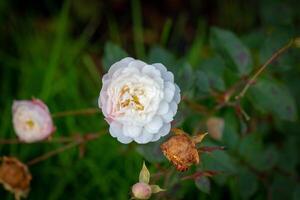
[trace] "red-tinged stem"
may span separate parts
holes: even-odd
[[[289,49],[294,44],[294,40],[291,40],[285,45],[281,48],[276,51],[261,67],[259,67],[252,77],[249,79],[248,80],[246,84],[242,90],[235,98],[238,100],[242,98],[246,93],[250,86],[255,82],[257,78],[266,68],[266,67],[279,57]]]
[[[86,108],[88,109],[72,110],[59,112],[52,114],[52,117],[55,118],[70,116],[83,115],[91,115],[95,114],[100,113],[100,109],[98,108]]]
[[[32,143],[28,143],[20,140],[16,138],[6,139],[0,139],[0,144],[27,144],[44,143],[62,143],[71,142],[76,140],[81,137],[83,137],[79,134],[76,134],[69,137],[65,137],[53,138],[50,137],[50,138],[44,140],[38,141]]]
[[[74,138],[76,139],[72,141],[74,142],[71,142],[63,146],[52,151],[46,153],[33,159],[28,162],[27,161],[27,165],[33,165],[42,161],[47,160],[47,159],[60,153],[72,148],[73,147],[86,143],[86,142],[94,140],[98,138],[103,134],[101,133],[94,133],[96,134],[90,133],[92,134],[87,134],[80,137]]]
[[[203,152],[209,152],[209,153],[214,151],[217,150],[226,150],[226,147],[222,146],[218,146],[212,147],[209,146],[205,147],[200,147],[199,146],[198,151]]]
[[[73,142],[71,143],[70,143],[64,146],[49,152],[41,156],[37,157],[33,159],[28,162],[27,163],[28,166],[30,166],[40,162],[46,160],[51,157],[69,149],[78,145],[80,144],[77,142]]]

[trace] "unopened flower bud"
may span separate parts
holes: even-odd
[[[300,37],[297,37],[294,41],[294,45],[299,48],[300,48]]]
[[[139,182],[135,184],[132,187],[132,193],[134,198],[139,199],[148,199],[150,198],[152,193],[151,188],[148,184],[141,182]]]
[[[37,99],[31,100],[14,101],[12,109],[13,113],[13,123],[15,131],[20,140],[28,143],[38,141],[45,139],[50,136],[50,134],[54,132],[55,128],[49,111],[47,106],[42,101]]]
[[[213,139],[218,140],[222,140],[222,139],[224,128],[225,122],[224,124],[224,119],[217,117],[210,117],[207,121],[206,123],[208,131],[208,133]]]

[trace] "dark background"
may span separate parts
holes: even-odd
[[[97,100],[101,85],[101,76],[116,58],[128,55],[148,61],[163,62],[175,73],[176,81],[182,89],[182,95],[207,108],[212,108],[217,102],[214,92],[223,93],[240,78],[228,68],[226,57],[221,56],[221,63],[218,53],[220,47],[212,45],[212,27],[218,27],[232,32],[251,53],[254,69],[264,63],[271,54],[290,40],[300,35],[300,3],[296,0],[279,1],[275,0],[245,1],[198,1],[162,0],[158,1],[120,0],[109,1],[87,0],[75,0],[71,1],[47,0],[39,1],[1,0],[0,8],[0,138],[15,138],[11,120],[11,107],[13,99],[29,99],[36,96],[46,102],[51,112],[97,107]],[[268,68],[262,77],[266,81],[251,90],[243,102],[243,106],[251,118],[250,123],[240,119],[232,108],[225,108],[213,114],[226,120],[222,141],[218,141],[208,138],[205,144],[227,146],[228,152],[216,153],[212,160],[209,156],[203,155],[201,167],[194,167],[186,175],[198,169],[209,169],[223,171],[224,173],[210,179],[210,195],[206,184],[198,186],[191,180],[177,183],[180,173],[175,173],[166,181],[162,178],[156,181],[169,190],[165,193],[154,197],[160,199],[300,199],[299,179],[299,154],[300,150],[298,110],[300,97],[300,49],[293,48]],[[29,199],[130,199],[130,186],[138,181],[138,175],[143,160],[147,160],[151,174],[159,171],[158,163],[168,169],[169,163],[161,157],[156,145],[140,146],[134,144],[122,145],[107,134],[96,141],[89,142],[86,146],[86,155],[79,159],[77,147],[50,159],[30,167],[33,178]],[[101,114],[60,118],[54,120],[57,127],[54,137],[67,136],[76,133],[82,134],[102,130],[106,131],[108,127]],[[24,162],[60,146],[60,144],[21,144],[17,145],[0,145],[0,156],[8,155],[15,156]],[[194,134],[197,130],[206,130],[205,121],[209,116],[189,108],[186,102],[182,102],[176,119],[177,125]],[[13,199],[12,195],[0,188],[0,199]],[[209,88],[204,92],[202,74],[209,79]],[[292,111],[281,109],[282,105],[291,106]]]

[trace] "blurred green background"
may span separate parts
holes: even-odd
[[[216,94],[221,94],[242,78],[246,77],[269,58],[273,52],[295,37],[300,36],[300,2],[296,0],[214,1],[204,1],[156,0],[152,1],[126,0],[101,1],[97,0],[42,0],[38,1],[2,0],[0,4],[0,138],[15,138],[11,120],[11,106],[14,99],[29,99],[33,97],[39,98],[46,102],[52,113],[68,110],[97,107],[97,100],[101,85],[101,77],[112,63],[128,55],[150,62],[162,62],[173,72],[185,98],[202,108],[211,109],[217,104]],[[182,174],[187,175],[197,170],[208,169],[222,171],[223,173],[210,179],[180,181],[181,173],[173,172],[166,180],[163,176],[155,181],[169,190],[163,194],[154,196],[153,199],[280,199],[300,199],[300,180],[299,176],[300,164],[300,126],[298,117],[300,97],[300,49],[292,48],[267,68],[242,100],[242,106],[251,119],[247,122],[231,107],[225,107],[213,113],[208,114],[192,108],[185,101],[180,104],[175,124],[191,134],[200,131],[206,131],[206,120],[212,116],[217,116],[224,120],[225,126],[221,141],[207,137],[203,145],[221,145],[227,147],[228,151],[219,151],[202,155],[202,164]],[[30,167],[33,178],[29,199],[37,200],[46,199],[52,200],[61,199],[130,199],[130,186],[138,181],[138,175],[143,159],[147,161],[151,173],[157,173],[161,167],[169,168],[170,164],[163,158],[158,148],[158,143],[139,146],[135,144],[122,145],[107,134],[98,140],[87,143],[85,157],[79,159],[77,147]],[[54,120],[57,127],[56,137],[107,130],[108,126],[100,113],[95,115],[58,118]],[[21,144],[17,145],[0,145],[0,156],[8,155],[17,157],[25,162],[62,145],[60,144]],[[13,199],[12,195],[0,188],[0,199]]]

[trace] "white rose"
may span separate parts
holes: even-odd
[[[13,112],[13,123],[15,131],[20,140],[26,142],[31,143],[29,142],[34,142],[45,139],[50,136],[50,134],[54,132],[55,128],[53,124],[52,119],[47,106],[40,100],[36,99],[31,100],[14,101],[12,108]]]
[[[98,102],[106,120],[110,125],[109,131],[112,136],[117,138],[119,142],[127,144],[133,141],[142,144],[157,140],[170,132],[171,122],[177,111],[177,107],[180,100],[180,89],[174,82],[174,75],[169,71],[160,63],[149,65],[141,61],[128,57],[119,61],[112,65],[107,74],[103,76],[102,81],[103,83]]]

